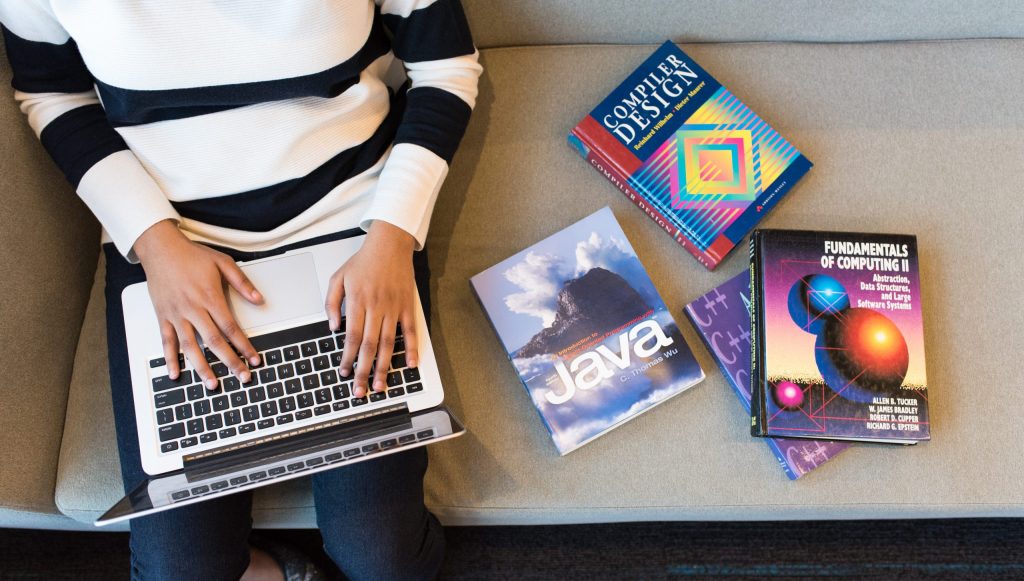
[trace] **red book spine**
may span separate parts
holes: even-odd
[[[633,155],[589,115],[572,130],[572,135],[586,146],[585,160],[615,185],[641,210],[709,270],[713,270],[718,264],[718,260],[697,248],[686,235],[649,203],[642,193],[629,186],[627,177],[642,165],[641,161]],[[619,160],[632,167],[621,167]]]

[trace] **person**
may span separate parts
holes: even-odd
[[[227,307],[226,284],[256,304],[264,299],[235,263],[366,231],[364,245],[331,278],[325,309],[331,326],[346,332],[340,373],[353,377],[356,395],[382,389],[399,325],[405,335],[409,365],[416,365],[416,335],[427,332],[413,325],[414,292],[427,289],[423,248],[434,203],[474,106],[481,68],[460,0],[181,0],[172,4],[152,1],[0,0],[0,18],[17,101],[43,145],[103,226],[110,375],[123,481],[127,490],[142,481],[119,291],[136,281],[147,280],[161,328],[170,375],[175,378],[181,351],[209,389],[219,385],[202,349],[207,348],[244,383],[260,358]],[[440,566],[444,543],[439,523],[424,507],[422,483],[427,459],[423,448],[312,476],[316,515],[327,553],[349,579],[413,579],[434,577]],[[241,493],[132,520],[130,541],[134,579],[313,579],[319,575],[312,566],[277,546],[262,550],[250,546],[252,495]]]

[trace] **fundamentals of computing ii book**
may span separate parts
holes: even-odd
[[[741,403],[745,412],[749,414],[751,397],[750,388],[751,369],[750,296],[750,279],[748,271],[744,271],[687,305],[686,312]],[[789,479],[797,479],[825,463],[847,448],[850,444],[823,440],[812,441],[793,439],[770,438],[765,440]]]
[[[705,376],[612,212],[607,207],[471,278],[471,284],[560,453],[564,455],[700,382]]]
[[[812,165],[809,160],[671,41],[661,46],[570,131],[569,142],[587,162],[611,181],[654,221],[709,269],[714,269],[768,211],[772,209]]]
[[[835,439],[909,444],[930,438],[930,430],[920,283],[916,238],[910,235],[780,230],[756,230],[751,237],[752,371],[752,433],[756,436]]]

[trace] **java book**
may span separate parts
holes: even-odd
[[[671,41],[661,46],[571,130],[568,140],[577,152],[707,268],[713,270],[813,165],[807,158]]]
[[[676,324],[610,209],[605,208],[471,278],[471,285],[548,430],[559,453],[564,455],[700,382],[705,376]]]
[[[748,271],[744,271],[687,305],[686,314],[697,330],[748,415],[750,411],[751,343],[750,320],[750,279]],[[788,477],[795,480],[822,465],[847,448],[850,444],[825,440],[811,441],[794,439],[768,438],[766,442]]]
[[[751,238],[752,333],[753,337],[752,432],[755,436],[815,438],[909,444],[930,439],[930,431],[918,257],[916,237],[910,235],[778,230],[756,230]]]

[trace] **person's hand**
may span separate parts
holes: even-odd
[[[374,377],[373,388],[376,392],[387,389],[386,381],[395,344],[397,327],[401,325],[405,343],[407,364],[412,368],[418,365],[415,319],[415,285],[412,260],[416,240],[403,230],[386,222],[374,221],[363,245],[331,278],[325,306],[331,329],[337,331],[341,324],[341,302],[345,301],[345,331],[344,350],[340,366],[341,376],[350,377],[353,371],[353,362],[357,360],[353,391],[356,398],[367,394],[368,380],[372,368]],[[377,363],[373,369],[375,356]]]
[[[216,389],[219,383],[207,360],[196,336],[244,383],[251,381],[251,372],[236,350],[254,366],[261,364],[259,355],[236,321],[227,304],[225,283],[231,286],[242,296],[254,304],[262,304],[263,297],[229,256],[191,241],[184,236],[172,221],[163,221],[152,226],[142,234],[133,247],[146,273],[150,294],[160,326],[165,359],[170,379],[177,379],[179,375],[178,352],[183,352],[208,389]]]

